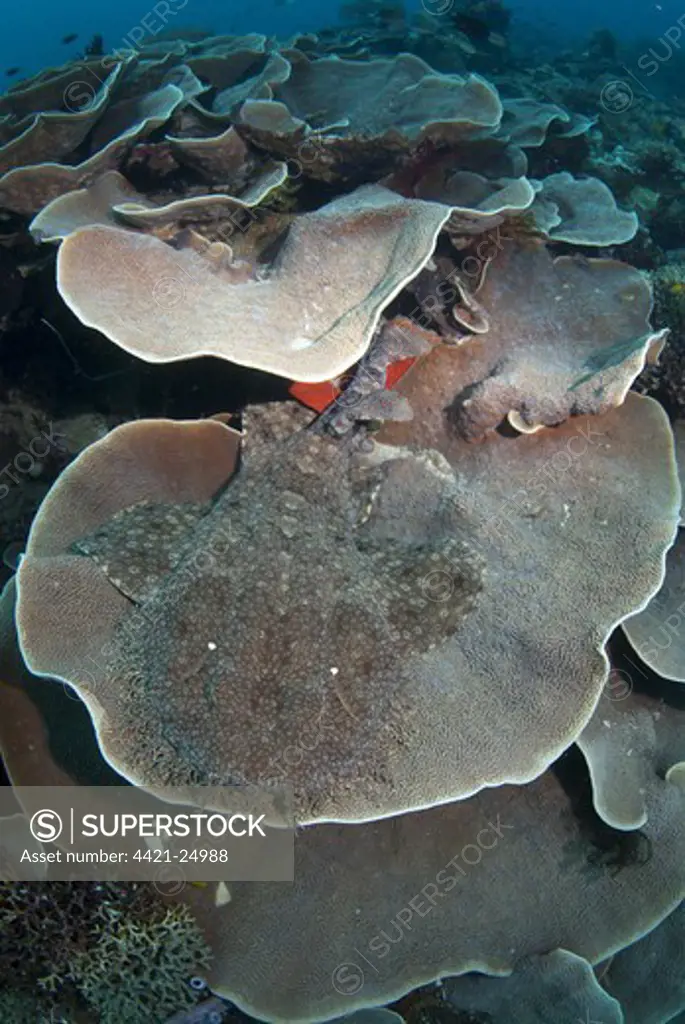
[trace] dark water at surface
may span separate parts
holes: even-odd
[[[126,36],[146,19],[152,36],[159,31],[160,19],[151,0],[122,0],[118,3],[100,4],[71,0],[56,4],[41,0],[10,4],[5,0],[3,14],[3,30],[0,42],[0,68],[21,67],[26,74],[73,57],[93,34],[102,33],[108,50],[120,46]],[[514,0],[509,6],[514,13],[513,29],[523,43],[543,43],[559,50],[601,28],[610,29],[621,41],[634,42],[645,50],[676,24],[685,12],[679,0],[640,0],[626,4],[606,1],[582,0],[553,4],[541,0]],[[255,0],[249,3],[232,3],[225,0],[172,0],[168,27],[203,27],[218,33],[260,32],[285,36],[296,31],[310,31],[337,23],[339,3],[322,3],[317,0]],[[76,32],[80,37],[71,44],[62,45],[62,37]],[[408,9],[421,10],[418,0],[407,3]],[[673,33],[675,50],[679,44],[676,27]]]

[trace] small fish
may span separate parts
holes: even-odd
[[[94,35],[85,48],[84,53],[84,57],[89,57],[104,56],[104,40],[102,35],[98,33]]]
[[[17,75],[22,69],[18,66],[13,66],[9,68],[5,71],[6,76],[11,77]]]
[[[476,48],[473,44],[463,32],[459,31],[454,35],[454,41],[459,48],[464,52],[470,55],[474,55],[478,52]]]
[[[69,44],[75,41],[78,37],[78,33],[69,33],[62,38],[61,41],[62,44]]]
[[[505,37],[501,34],[496,32],[491,32],[487,40],[491,45],[503,48],[507,48],[507,41]]]

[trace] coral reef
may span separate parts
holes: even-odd
[[[12,990],[4,995],[9,1004],[29,1004],[35,999],[47,1019],[50,1009],[59,1013],[78,1014],[78,1007],[88,1006],[100,1024],[119,1024],[122,1020],[136,1024],[164,1024],[168,1016],[183,1004],[191,1005],[196,998],[187,981],[207,966],[210,957],[208,949],[188,908],[181,903],[164,907],[151,886],[141,884],[52,882],[42,883],[1,882],[0,887],[0,970],[5,983],[12,978]]]
[[[293,885],[236,881],[189,886],[172,902],[141,883],[0,882],[0,1005],[7,1021],[64,1019],[72,1024],[183,1024],[225,1016],[307,1024],[347,1016],[355,1024],[413,1024],[610,1021],[651,1024],[683,1013],[682,983],[663,949],[681,950],[685,883],[682,583],[685,101],[667,94],[668,66],[652,92],[636,92],[625,78],[627,47],[606,30],[566,52],[518,50],[516,23],[499,0],[464,0],[432,12],[377,0],[344,5],[340,26],[288,39],[178,31],[108,55],[96,36],[81,58],[18,83],[0,97],[0,308],[3,570],[6,586],[0,602],[0,749],[10,785],[129,782],[182,804],[193,785],[288,784],[294,789],[296,874]],[[10,846],[24,818],[17,814],[1,823]],[[206,972],[207,990],[187,984]]]
[[[184,786],[242,779],[255,783],[270,779],[282,740],[309,731],[314,707],[319,741],[288,776],[295,786],[297,820],[366,820],[463,796],[483,786],[532,777],[573,739],[585,722],[605,676],[596,641],[654,592],[660,581],[663,553],[671,542],[680,502],[667,422],[656,403],[636,397],[592,423],[582,418],[551,435],[522,436],[514,451],[495,434],[485,453],[467,441],[455,442],[431,409],[419,407],[415,390],[407,394],[418,422],[385,426],[380,436],[399,447],[367,465],[329,440],[299,433],[251,460],[214,504],[207,504],[231,466],[234,437],[216,422],[194,426],[145,421],[113,431],[68,468],[41,509],[20,567],[17,621],[25,658],[32,671],[67,678],[98,711],[100,743],[119,772],[141,785],[171,785],[182,795]],[[455,382],[466,348],[430,352],[416,368],[428,376],[418,391],[434,400],[461,390]],[[536,611],[540,593],[517,580],[519,563],[546,579],[555,564],[564,592],[547,587],[548,614]],[[264,737],[260,722],[284,688],[303,691],[279,713],[274,744]],[[479,744],[449,748],[443,723],[467,719]],[[295,643],[275,660],[255,640],[265,630],[276,638],[285,627]],[[523,740],[536,720],[535,737],[515,750],[502,748],[492,727],[498,719]],[[481,641],[491,621],[509,621],[512,639],[492,649]],[[529,481],[560,460],[565,466],[542,489],[526,495]],[[519,718],[511,707],[523,685],[537,697]],[[191,456],[211,441],[222,458],[202,458],[204,477]],[[601,510],[611,528],[594,537],[588,527]],[[614,584],[604,594],[590,585],[600,568]],[[181,735],[192,737],[193,763],[179,757]],[[175,681],[174,665],[198,664],[202,669]],[[403,449],[406,434],[431,452],[415,455]],[[575,546],[581,542],[593,557],[575,566]],[[59,573],[62,601],[54,605],[50,582]],[[224,551],[205,568],[199,551]],[[584,453],[581,466],[572,467],[576,439]],[[449,588],[443,599],[431,592],[442,578]],[[179,663],[178,635],[190,638]],[[538,650],[538,669],[529,665],[529,649]],[[134,455],[137,472],[120,472]],[[550,665],[555,665],[556,688],[549,688]],[[317,592],[317,608],[307,609],[311,592]],[[528,535],[531,519],[539,526],[534,540]],[[507,663],[507,688],[497,673]],[[89,622],[86,635],[74,627]],[[649,472],[650,487],[638,486]],[[635,488],[624,487],[633,472]]]
[[[602,988],[588,962],[567,951],[559,949],[541,956],[534,956],[520,963],[506,982],[486,976],[470,976],[448,979],[444,987],[444,994],[448,1002],[461,1009],[475,1010],[486,1013],[494,1023],[506,1021],[512,1005],[516,1005],[517,1011],[526,1020],[544,1020],[552,1003],[558,1024],[575,1024],[582,1019],[602,1020],[603,1024],[623,1024],[624,1019],[620,1004]]]
[[[184,1003],[193,1004],[193,992],[188,983],[191,977],[208,966],[210,952],[188,908],[182,904],[178,904],[140,922],[132,916],[117,917],[102,928],[91,948],[76,954],[70,962],[70,976],[83,997],[97,1013],[100,1024],[116,1024],[123,1020],[136,1024],[163,1022]]]

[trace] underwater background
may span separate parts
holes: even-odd
[[[95,33],[103,34],[107,49],[123,46],[125,37],[155,5],[133,0],[97,5],[71,0],[57,4],[32,0],[26,3],[6,3],[3,13],[3,32],[0,41],[0,67],[20,66],[27,75],[70,58]],[[514,16],[512,28],[513,39],[561,50],[569,44],[574,44],[598,29],[608,29],[624,43],[641,42],[645,50],[684,13],[677,0],[633,0],[629,3],[581,1],[559,3],[536,0],[517,0],[508,5]],[[174,15],[168,19],[168,28],[190,26],[222,34],[257,32],[282,35],[310,31],[336,24],[340,5],[322,3],[317,0],[258,0],[242,3],[211,0],[177,0],[170,5]],[[74,32],[79,34],[79,41],[65,47],[60,40]],[[405,5],[408,12],[422,10],[419,0],[411,0]]]
[[[108,4],[6,2],[0,37],[0,666],[0,1024],[685,1024],[685,0],[345,0],[125,0]],[[92,786],[148,789],[181,804],[191,786],[233,787],[237,781],[291,787],[294,879],[182,875],[180,883],[93,875],[72,883],[42,868],[27,883],[2,872],[25,841],[31,785]]]

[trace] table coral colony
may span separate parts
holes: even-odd
[[[379,1022],[480,1014],[495,1023],[662,1022],[685,1012],[682,969],[685,826],[681,537],[682,426],[673,396],[668,323],[656,316],[648,263],[659,244],[654,222],[604,158],[597,112],[551,63],[547,94],[508,55],[501,4],[444,19],[424,12],[411,27],[400,5],[347,6],[355,26],[279,41],[259,34],[149,40],[136,49],[77,60],[22,82],[0,97],[0,208],[16,227],[24,263],[55,258],[55,284],[67,329],[61,343],[101,355],[122,349],[135,375],[146,364],[180,363],[178,381],[196,371],[194,390],[207,395],[212,373],[234,375],[244,393],[229,414],[195,416],[179,401],[151,415],[144,401],[72,451],[36,513],[17,570],[3,593],[0,749],[12,784],[95,784],[101,774],[182,803],[199,787],[288,784],[293,794],[296,871],[294,884],[246,882],[187,887],[171,901],[188,931],[178,962],[189,975],[191,954],[205,977],[206,1004],[151,972],[157,1006],[128,1001],[125,1021],[188,1022],[234,1011],[270,1022],[317,1022],[363,1013]],[[32,993],[38,1015],[86,1005],[94,1022],[124,1021],[115,996],[68,964],[56,990]],[[54,745],[48,704],[62,683],[78,700],[66,703],[58,730],[80,742]],[[25,990],[23,973],[16,983],[0,977],[0,1005]],[[64,103],[84,82],[92,83],[85,104]],[[278,400],[253,401],[258,386]],[[147,366],[154,381],[173,369]],[[156,904],[145,920],[167,921]]]

